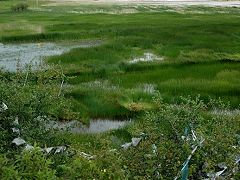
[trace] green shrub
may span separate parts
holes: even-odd
[[[56,179],[55,172],[55,171],[50,168],[51,162],[52,161],[48,160],[38,148],[33,149],[35,150],[30,151],[26,151],[17,158],[16,165],[17,168],[19,173],[20,174],[22,179],[33,179],[51,180]]]
[[[130,130],[133,135],[137,136],[142,132],[148,135],[147,139],[141,142],[137,148],[132,148],[127,151],[123,151],[124,159],[124,163],[129,172],[130,179],[153,179],[157,178],[164,179],[173,179],[177,176],[182,177],[180,172],[183,164],[191,153],[196,142],[192,140],[192,134],[191,130],[194,130],[197,138],[199,139],[204,138],[205,140],[201,146],[194,153],[189,163],[189,170],[188,168],[189,179],[202,179],[207,178],[207,173],[215,173],[219,171],[219,164],[225,164],[228,168],[225,178],[236,178],[240,174],[237,172],[233,173],[234,167],[238,166],[235,162],[235,158],[238,157],[239,150],[234,147],[239,146],[239,132],[240,116],[232,116],[214,115],[206,111],[217,107],[227,109],[228,106],[218,105],[223,102],[211,101],[210,107],[209,107],[201,101],[199,97],[195,99],[187,98],[182,98],[183,103],[176,105],[170,105],[163,102],[161,98],[157,97],[155,101],[158,107],[157,111],[148,112],[141,120],[140,118]],[[154,155],[152,147],[154,143],[157,148],[156,153]]]

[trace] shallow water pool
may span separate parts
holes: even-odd
[[[9,44],[4,44],[0,43],[0,68],[4,68],[6,70],[11,72],[15,72],[18,68],[22,69],[28,65],[33,65],[31,66],[36,67],[41,64],[43,59],[46,57],[56,55],[60,55],[71,50],[71,49],[78,48],[87,48],[99,45],[103,42],[96,40],[94,41],[77,42],[61,43],[54,43],[50,42],[42,43],[31,43]]]
[[[77,121],[62,122],[52,121],[48,124],[48,128],[50,128],[62,130],[67,130],[73,133],[86,134],[92,134],[104,132],[111,130],[118,129],[123,127],[127,125],[130,121],[111,120],[107,119],[99,119],[95,120],[91,120],[89,126],[84,125],[81,123]]]

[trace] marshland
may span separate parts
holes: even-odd
[[[52,1],[44,0],[32,1],[0,0],[0,145],[0,179],[219,179],[239,179],[240,137],[240,6],[239,1],[200,1],[167,3],[163,1],[84,1]]]

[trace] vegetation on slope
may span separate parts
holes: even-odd
[[[83,178],[94,179],[171,179],[188,174],[189,179],[198,179],[210,177],[223,168],[227,167],[224,173],[224,178],[239,178],[239,164],[235,163],[239,155],[239,133],[240,116],[232,109],[239,108],[240,80],[239,48],[240,44],[239,9],[200,8],[186,9],[185,13],[169,12],[167,8],[160,7],[153,13],[143,7],[138,7],[138,13],[132,14],[74,14],[67,11],[73,7],[53,7],[51,11],[37,11],[31,3],[28,11],[20,13],[11,13],[10,8],[14,1],[4,1],[4,5],[0,7],[1,12],[0,27],[0,42],[5,43],[37,42],[50,41],[80,41],[84,39],[94,39],[103,41],[102,45],[95,47],[74,49],[62,55],[50,57],[47,62],[54,65],[52,69],[43,71],[8,73],[1,71],[0,76],[0,103],[5,103],[9,109],[0,112],[0,179],[79,179]],[[64,121],[77,119],[87,124],[91,118],[107,118],[126,119],[134,117],[134,121],[124,128],[99,134],[75,134],[45,128],[50,120]],[[35,147],[30,151],[24,151],[24,147],[13,146],[12,141],[17,135],[12,130],[15,119],[18,118],[21,137]],[[47,154],[41,150],[46,147],[66,145],[67,150],[58,154]],[[154,54],[157,58],[149,62],[130,63],[134,59],[143,57],[145,52]],[[142,138],[138,146],[124,150],[121,145],[130,141],[134,137]],[[198,146],[185,170],[181,172],[183,165],[195,146]],[[102,7],[92,7],[83,6],[84,11]],[[92,155],[90,159],[83,156],[83,152]],[[60,86],[64,78],[64,87]]]

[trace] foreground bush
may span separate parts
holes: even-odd
[[[227,168],[221,177],[227,179],[233,178],[238,179],[239,173],[237,160],[240,154],[239,147],[240,116],[225,115],[221,114],[217,115],[210,113],[212,107],[219,108],[219,104],[221,104],[222,111],[227,110],[227,106],[223,106],[222,102],[215,101],[214,104],[205,104],[199,99],[183,98],[183,103],[178,105],[172,105],[166,104],[158,97],[155,103],[159,106],[157,111],[147,113],[145,117],[137,123],[131,129],[132,133],[137,135],[143,132],[148,136],[138,148],[133,148],[128,151],[124,152],[125,162],[131,178],[139,178],[173,179],[177,177],[184,179],[200,179],[211,178],[225,167]],[[197,145],[197,151],[194,151],[190,160],[185,169],[181,171],[189,156]],[[203,139],[203,143],[198,143]]]
[[[154,99],[155,109],[138,118],[126,128],[98,135],[76,135],[69,133],[61,133],[46,129],[44,122],[51,118],[59,119],[67,116],[70,120],[75,118],[71,111],[69,102],[60,93],[61,76],[55,71],[44,71],[46,72],[30,73],[26,77],[26,73],[8,74],[0,75],[0,100],[9,106],[6,110],[0,112],[0,179],[115,179],[188,179],[200,179],[211,178],[224,167],[225,169],[222,178],[228,179],[232,178],[239,179],[239,165],[236,160],[239,156],[240,152],[239,148],[240,116],[232,114],[228,106],[218,100],[211,100],[209,104],[205,104],[199,97],[195,99],[183,97],[180,104],[166,104],[159,95]],[[12,132],[13,124],[17,116],[19,120],[19,129],[21,129],[21,137],[31,144],[37,143],[41,148],[66,144],[70,150],[59,154],[44,154],[36,147],[29,151],[25,151],[20,147],[14,147],[11,142],[17,135]],[[141,142],[135,147],[131,147],[126,150],[121,148],[122,144],[130,141],[131,137],[142,137]],[[81,151],[94,154],[94,158],[89,159],[81,155]],[[213,110],[218,110],[214,115]],[[225,111],[230,113],[220,113]],[[190,154],[191,158],[187,161]]]
[[[50,180],[56,179],[55,172],[55,171],[50,168],[51,162],[50,160],[47,160],[45,156],[38,150],[40,149],[36,149],[32,151],[26,151],[22,154],[16,158],[15,162],[13,162],[9,161],[6,157],[2,156],[0,156],[0,178],[3,179],[52,179]]]
[[[17,119],[19,123],[18,127],[21,131],[21,137],[33,144],[36,140],[41,145],[57,143],[58,139],[54,138],[55,132],[48,130],[45,125],[52,119],[61,119],[74,118],[74,114],[71,113],[71,104],[59,93],[61,89],[60,85],[61,83],[61,77],[58,76],[58,72],[49,70],[44,72],[24,73],[18,73],[14,75],[7,73],[0,75],[0,105],[5,104],[8,108],[7,110],[0,112],[0,148],[0,152],[5,152],[11,149],[11,141],[18,135],[12,131],[14,122]]]

